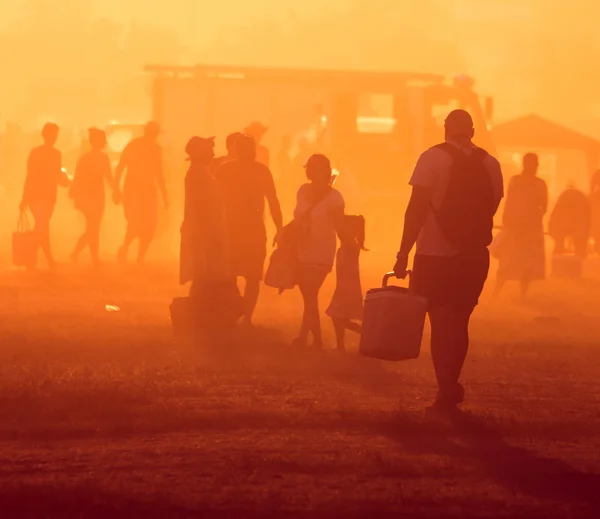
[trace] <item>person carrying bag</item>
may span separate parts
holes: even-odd
[[[14,265],[18,267],[34,268],[37,263],[37,257],[38,241],[36,233],[32,229],[26,211],[20,211],[17,228],[12,237],[12,260]]]

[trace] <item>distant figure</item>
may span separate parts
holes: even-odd
[[[592,176],[589,199],[591,208],[591,214],[592,218],[591,223],[591,236],[594,242],[594,251],[598,254],[600,254],[600,170],[597,170]]]
[[[261,144],[262,139],[268,130],[268,128],[261,123],[254,121],[244,131],[244,133],[252,137],[256,144],[256,160],[270,169],[270,154],[268,148]]]
[[[162,151],[157,141],[160,133],[160,128],[157,122],[150,122],[145,127],[143,136],[132,140],[125,148],[115,172],[115,199],[117,203],[122,202],[127,223],[127,229],[124,242],[119,251],[118,258],[120,263],[126,263],[130,246],[135,239],[139,239],[138,264],[143,264],[148,249],[157,229],[158,219],[158,191],[160,191],[166,209],[168,205],[168,201],[162,162]],[[125,169],[127,172],[121,193],[121,181]]]
[[[567,242],[572,246],[576,255],[582,258],[587,256],[588,245],[590,236],[591,220],[591,205],[586,195],[582,192],[571,185],[560,195],[551,214],[549,224],[549,233],[555,241],[555,246],[554,253],[558,255],[566,254],[567,248]]]
[[[313,345],[318,348],[323,347],[318,296],[321,288],[327,276],[332,270],[336,254],[337,234],[342,228],[345,205],[342,194],[332,187],[334,177],[329,159],[323,155],[316,154],[310,157],[306,164],[306,176],[309,182],[300,187],[297,196],[297,202],[294,214],[294,219],[303,225],[304,233],[299,237],[298,250],[298,284],[304,303],[302,322],[299,335],[294,341],[294,345],[303,347],[307,345],[309,337],[312,333]]]
[[[185,182],[184,220],[181,229],[180,282],[184,284],[191,281],[190,297],[194,311],[194,325],[205,337],[220,343],[228,341],[229,335],[240,316],[243,309],[241,300],[235,279],[231,271],[228,244],[226,211],[219,187],[213,175],[211,165],[214,155],[214,138],[192,137],[185,147],[190,163]]]
[[[110,160],[105,151],[107,140],[105,132],[96,128],[91,128],[88,133],[90,149],[81,156],[77,164],[70,194],[76,208],[84,215],[86,222],[86,230],[79,239],[71,256],[73,261],[77,262],[81,252],[88,246],[94,264],[99,265],[99,246],[101,222],[105,206],[105,183],[112,189],[113,184]]]
[[[184,218],[181,230],[180,283],[192,282],[192,293],[200,290],[203,285],[218,280],[222,280],[230,275],[229,258],[227,243],[227,223],[224,202],[218,185],[211,172],[211,165],[214,155],[214,138],[206,139],[192,136],[185,149],[190,165],[185,178],[185,191]]]
[[[68,187],[69,181],[62,169],[62,159],[61,152],[55,148],[59,133],[59,127],[53,123],[49,123],[44,126],[42,133],[44,144],[32,150],[27,163],[27,171],[22,200],[20,206],[21,210],[30,209],[35,221],[35,226],[34,230],[38,236],[40,246],[50,267],[54,268],[56,264],[51,251],[50,232],[50,222],[56,205],[58,186]]]
[[[336,288],[331,302],[326,312],[333,322],[336,335],[337,349],[345,353],[345,331],[350,330],[360,334],[362,326],[358,323],[363,319],[363,296],[360,278],[359,258],[361,251],[365,251],[365,219],[361,216],[345,216],[339,233],[341,244],[336,256]]]
[[[244,134],[237,132],[231,134],[227,136],[226,141],[226,147],[227,153],[225,156],[219,157],[213,160],[211,167],[212,170],[216,172],[224,163],[228,162],[237,158],[237,144],[239,140]]]
[[[473,144],[474,128],[471,116],[465,110],[454,110],[445,119],[445,142],[426,151],[419,158],[410,181],[412,193],[406,212],[403,236],[394,271],[398,278],[406,278],[409,255],[416,242],[416,252],[411,279],[411,287],[414,293],[427,299],[431,333],[431,353],[439,388],[437,399],[430,409],[436,412],[451,411],[464,400],[464,389],[459,380],[469,345],[469,323],[487,278],[490,262],[488,247],[492,240],[493,219],[503,196],[503,180],[499,161]]]
[[[545,279],[545,251],[543,219],[548,207],[548,192],[546,184],[543,180],[537,177],[539,166],[538,155],[529,152],[523,158],[523,169],[522,173],[511,178],[508,188],[503,215],[503,229],[506,234],[506,240],[502,250],[499,254],[499,266],[497,276],[496,295],[499,294],[507,281],[519,281],[521,286],[521,297],[526,298],[530,286],[533,281]]]
[[[228,217],[229,237],[233,273],[237,276],[245,279],[246,284],[244,293],[245,305],[245,324],[250,325],[258,299],[267,251],[267,236],[264,218],[265,200],[267,201],[277,232],[281,230],[283,224],[281,210],[272,175],[268,167],[256,160],[256,143],[251,136],[244,136],[238,140],[238,158],[222,165],[215,175],[223,193]]]

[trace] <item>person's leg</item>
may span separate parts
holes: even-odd
[[[345,319],[336,318],[332,318],[336,339],[337,349],[340,351],[346,351],[345,342],[345,333],[347,326],[349,322]]]
[[[132,243],[135,238],[135,235],[132,229],[130,224],[128,222],[127,226],[126,233],[123,244],[120,248],[118,254],[118,262],[124,265],[127,261],[128,253]]]
[[[137,262],[138,265],[142,265],[145,261],[146,256],[150,245],[152,240],[151,237],[146,236],[140,236],[138,253]]]
[[[71,258],[74,263],[77,263],[79,256],[84,249],[88,244],[89,220],[86,216],[86,228],[83,233],[79,238],[73,251],[71,255]]]
[[[346,329],[353,332],[358,334],[362,334],[362,327],[361,323],[356,322],[352,321],[347,321],[346,325]]]
[[[55,268],[56,263],[52,255],[50,237],[50,221],[52,214],[38,214],[37,217],[34,213],[35,223],[34,230],[38,237],[39,244],[47,260],[48,264],[51,268]]]
[[[431,326],[431,353],[439,389],[438,403],[451,406],[461,403],[464,397],[464,391],[459,382],[460,376],[468,350],[469,342],[469,335],[468,328],[472,309],[464,309],[447,306],[440,306],[430,310],[429,314]]]
[[[245,309],[244,318],[244,324],[248,325],[252,325],[252,320],[257,304],[260,292],[260,281],[257,276],[245,277],[244,300]]]
[[[98,265],[99,261],[99,243],[100,235],[101,215],[96,214],[88,217],[87,226],[88,243],[92,260],[95,265]]]
[[[320,319],[319,305],[318,298],[321,287],[326,277],[326,273],[322,269],[311,267],[302,267],[299,278],[299,285],[304,303],[304,310],[301,331],[298,340],[306,342],[309,332],[313,337],[314,345],[321,348],[323,344]]]

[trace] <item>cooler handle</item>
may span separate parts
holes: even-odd
[[[394,278],[398,279],[395,274],[394,272],[389,272],[384,275],[382,283],[382,287],[387,287],[390,279]],[[409,286],[410,284],[410,278],[412,274],[412,270],[407,270],[407,276],[409,280]]]

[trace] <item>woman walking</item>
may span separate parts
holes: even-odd
[[[99,246],[101,222],[105,206],[105,183],[113,188],[113,181],[109,156],[104,151],[107,141],[105,132],[96,128],[90,128],[89,136],[90,151],[86,152],[78,161],[76,168],[70,195],[74,202],[75,208],[83,214],[86,224],[85,230],[79,239],[71,256],[72,261],[77,262],[81,253],[88,246],[94,265],[99,265]]]
[[[303,185],[298,192],[294,217],[301,225],[301,231],[298,241],[297,255],[298,263],[298,283],[302,296],[304,305],[302,323],[299,335],[293,344],[303,346],[307,344],[309,335],[312,335],[314,347],[323,348],[318,298],[320,290],[327,276],[332,270],[335,258],[337,243],[337,232],[343,223],[345,203],[341,193],[333,188],[333,180],[331,164],[327,157],[316,154],[309,158],[305,167],[308,183]]]

